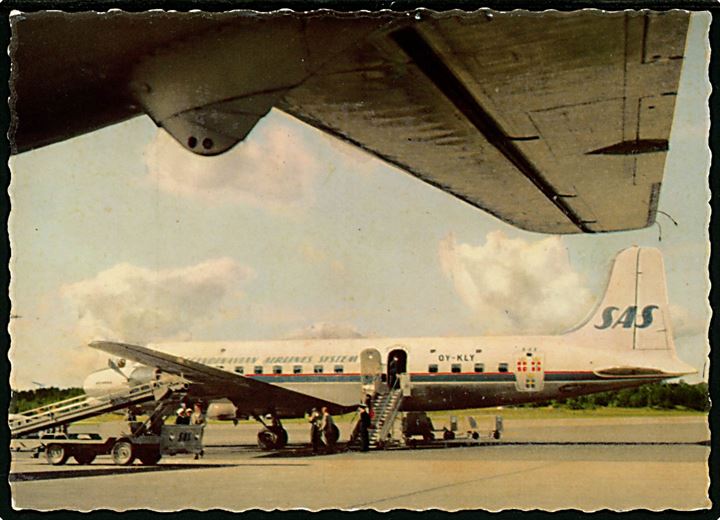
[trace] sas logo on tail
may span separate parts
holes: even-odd
[[[653,322],[653,311],[659,308],[657,305],[647,305],[642,309],[641,316],[642,321],[638,322],[637,317],[638,310],[637,306],[628,306],[622,314],[616,320],[613,314],[621,309],[614,306],[609,306],[604,309],[602,313],[603,323],[594,325],[596,329],[606,329],[610,327],[614,328],[618,326],[625,328],[630,328],[634,326],[641,329],[649,327]]]

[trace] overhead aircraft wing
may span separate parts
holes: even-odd
[[[145,112],[187,149],[206,156],[222,153],[242,140],[273,106],[363,149],[437,187],[522,229],[552,233],[601,232],[641,228],[654,224],[681,69],[689,14],[677,11],[604,13],[592,10],[573,13],[433,13],[420,10],[415,17],[404,13],[328,13],[259,15],[251,13],[108,13],[37,13],[12,17],[13,147],[18,152],[60,140]]]
[[[336,404],[248,377],[222,370],[178,356],[165,353],[142,346],[108,341],[97,341],[90,343],[90,347],[104,351],[112,355],[138,362],[145,366],[158,368],[163,372],[181,377],[191,382],[190,394],[194,396],[207,399],[225,397],[233,401],[244,413],[260,415],[273,411],[282,416],[301,416],[313,407],[326,406],[334,413],[343,412],[344,408]]]

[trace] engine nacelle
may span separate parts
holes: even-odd
[[[98,397],[113,393],[126,391],[133,387],[154,381],[159,378],[159,370],[151,367],[137,367],[130,369],[127,368],[123,371],[112,369],[104,369],[91,373],[85,380],[83,384],[83,388],[86,395],[93,397]]]
[[[231,401],[224,399],[221,400],[213,401],[209,404],[206,412],[206,416],[208,419],[219,420],[237,420],[236,413],[236,407]]]

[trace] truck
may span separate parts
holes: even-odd
[[[63,465],[72,457],[81,465],[91,464],[98,455],[111,455],[115,465],[131,465],[138,458],[143,465],[156,465],[163,455],[192,454],[200,457],[203,453],[203,440],[204,425],[169,425],[161,425],[159,434],[147,432],[138,435],[104,436],[96,432],[84,433],[54,433],[41,436],[41,450],[44,450],[47,461],[53,465]]]

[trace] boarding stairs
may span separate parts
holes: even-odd
[[[124,391],[109,394],[99,397],[89,397],[84,395],[65,400],[24,412],[21,418],[8,421],[12,439],[41,431],[63,426],[67,424],[122,409],[152,401],[164,401],[171,394],[186,388],[186,383],[176,382],[153,381],[148,383],[132,387]]]
[[[396,419],[399,413],[403,398],[403,392],[401,388],[394,388],[385,393],[378,393],[373,400],[372,407],[374,414],[372,421],[369,440],[370,448],[375,449],[385,447],[392,436],[393,427]]]

